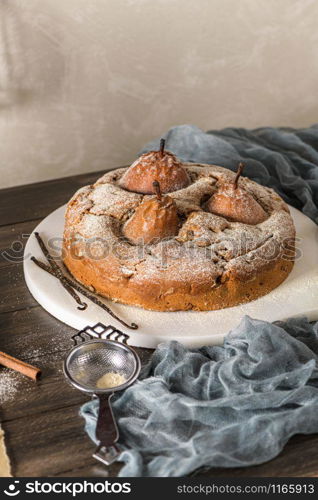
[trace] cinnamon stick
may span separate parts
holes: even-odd
[[[41,370],[33,366],[15,358],[5,353],[0,351],[0,364],[6,367],[14,370],[36,381],[41,375]]]

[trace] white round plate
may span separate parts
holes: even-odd
[[[27,286],[37,302],[53,316],[78,330],[88,325],[93,325],[100,322],[106,325],[110,324],[130,335],[129,344],[135,346],[154,348],[161,342],[176,340],[190,347],[221,344],[225,335],[238,324],[244,315],[271,322],[297,316],[306,315],[311,320],[318,320],[318,226],[299,211],[290,207],[297,231],[297,246],[303,254],[296,262],[292,273],[279,287],[267,295],[255,301],[235,307],[216,311],[200,312],[191,311],[183,312],[156,312],[105,301],[116,314],[127,322],[136,322],[139,326],[139,330],[131,330],[124,327],[96,305],[83,297],[89,305],[85,311],[78,311],[76,303],[63,288],[57,279],[39,268],[29,259],[33,255],[41,260],[45,260],[33,233],[30,237],[25,248],[24,263],[24,272]],[[61,241],[63,232],[65,205],[53,212],[40,223],[34,231],[39,232],[45,242],[51,238]]]

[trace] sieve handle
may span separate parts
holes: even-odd
[[[96,437],[100,444],[99,445],[93,457],[108,465],[116,460],[121,453],[115,443],[117,442],[119,435],[117,425],[112,410],[110,401],[113,394],[110,395],[99,395],[99,410],[96,431]]]

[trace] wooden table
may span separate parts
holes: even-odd
[[[89,476],[116,476],[121,464],[115,464],[107,469],[90,457],[95,447],[83,430],[83,420],[78,416],[79,406],[88,399],[65,382],[62,371],[62,361],[70,346],[70,337],[74,331],[51,316],[38,305],[28,291],[23,276],[22,255],[27,236],[42,219],[55,209],[65,203],[80,186],[93,183],[100,173],[99,172],[0,190],[0,287],[0,350],[38,366],[43,370],[42,381],[34,383],[22,376],[5,372],[0,367],[0,384],[4,374],[12,380],[10,390],[0,402],[0,417],[6,437],[6,443],[15,476],[68,476],[72,477]],[[318,476],[318,435],[307,436],[297,436],[291,439],[280,456],[266,464],[242,469],[213,469],[200,475],[215,477],[272,476]],[[143,362],[147,361],[152,351],[144,349],[137,349]],[[7,260],[7,252],[14,256],[14,261]],[[15,251],[9,250],[13,242]]]

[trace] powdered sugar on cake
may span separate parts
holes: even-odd
[[[142,254],[137,246],[133,245],[123,237],[122,227],[142,201],[150,196],[127,191],[120,187],[120,180],[127,169],[123,168],[107,173],[92,186],[81,189],[75,194],[68,207],[67,217],[73,221],[72,234],[84,239],[97,238],[96,247],[104,251],[105,241],[110,249],[116,245],[116,258],[120,264],[117,270],[126,280],[164,282],[165,278],[179,282],[189,282],[189,286],[193,286],[205,279],[210,281],[211,285],[219,283],[223,275],[234,270],[241,277],[251,272],[262,259],[267,259],[270,246],[280,251],[285,240],[294,237],[294,226],[287,206],[283,201],[272,189],[262,186],[244,177],[240,178],[239,185],[253,197],[267,214],[266,220],[260,224],[254,225],[232,222],[224,217],[205,211],[205,201],[220,189],[224,181],[233,182],[236,174],[226,169],[213,165],[183,164],[192,181],[188,187],[168,193],[175,202],[180,216],[180,229],[175,238],[145,247]],[[228,196],[234,196],[233,190],[225,190]],[[104,259],[110,259],[108,254]]]

